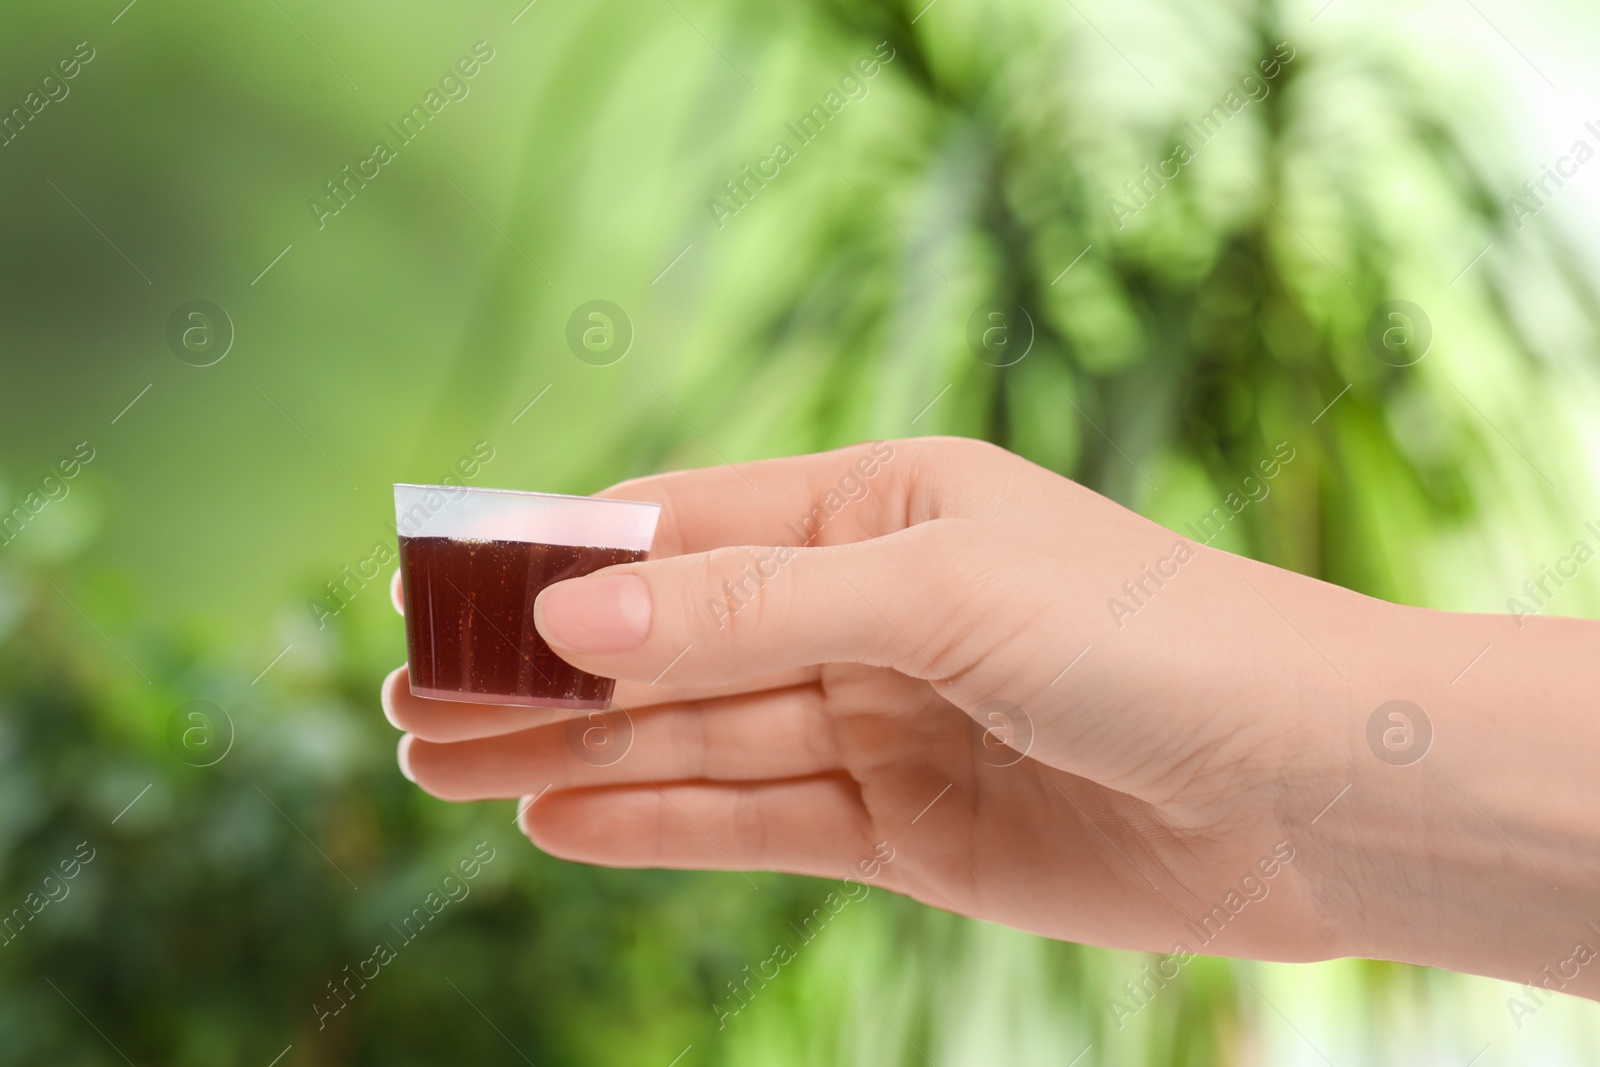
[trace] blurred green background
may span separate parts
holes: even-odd
[[[300,0],[12,5],[0,18],[0,502],[14,519],[0,546],[0,910],[66,890],[0,948],[0,1062],[8,1064],[1071,1064],[1551,1064],[1595,1062],[1600,1022],[1595,1006],[1559,998],[1516,1020],[1509,984],[1355,961],[1291,968],[1202,959],[1122,1029],[1106,1006],[1146,958],[1056,944],[871,893],[720,1029],[712,1005],[835,885],[794,877],[588,870],[542,856],[515,833],[510,805],[446,806],[401,780],[375,690],[403,653],[401,625],[378,578],[321,625],[312,603],[389,539],[391,481],[434,482],[483,441],[494,451],[476,484],[583,493],[640,473],[926,433],[985,436],[1179,529],[1219,505],[1281,440],[1297,457],[1216,544],[1375,594],[1450,609],[1499,611],[1598,518],[1592,174],[1553,188],[1530,219],[1508,202],[1586,132],[1581,71],[1600,38],[1600,16],[1575,2],[1422,4],[1034,0],[757,4],[746,0],[316,5]],[[495,859],[336,1016],[314,1008],[482,841]],[[569,318],[593,299],[616,304],[611,349],[569,345]],[[1600,581],[1584,572],[1550,600],[1562,615],[1600,611]],[[1129,193],[1181,140],[1194,152],[1174,179]],[[841,105],[805,144],[789,128],[833,90]],[[439,108],[407,144],[390,129],[433,91]],[[793,154],[764,185],[741,178],[769,158],[781,139]],[[83,843],[94,856],[70,881],[45,882]],[[872,76],[842,83],[862,59],[887,57]],[[443,79],[477,48],[473,76]],[[1260,61],[1292,54],[1266,82]]]

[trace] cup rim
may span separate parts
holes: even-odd
[[[413,483],[391,483],[394,489],[413,489],[435,491],[452,494],[463,492],[485,494],[495,494],[525,497],[563,499],[599,504],[653,507],[660,511],[661,503],[571,494],[550,493],[537,491],[471,486],[453,486]]]

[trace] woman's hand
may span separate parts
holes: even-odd
[[[1382,955],[1528,979],[1543,948],[1510,951],[1566,927],[1539,919],[1513,937],[1477,932],[1479,948],[1451,954],[1449,929],[1486,906],[1464,889],[1459,903],[1432,889],[1460,876],[1501,901],[1537,881],[1468,810],[1431,819],[1429,840],[1408,843],[1393,821],[1449,793],[1441,773],[1384,759],[1368,746],[1368,718],[1389,699],[1429,700],[1480,649],[1486,628],[1513,644],[1510,623],[1401,608],[1194,543],[999,448],[956,438],[870,444],[812,456],[660,475],[623,483],[601,494],[664,505],[652,559],[550,586],[536,602],[538,630],[566,661],[620,681],[615,702],[631,725],[631,745],[619,759],[585,750],[585,730],[628,732],[623,716],[432,701],[411,696],[403,667],[384,684],[385,712],[402,730],[401,765],[424,790],[449,800],[527,797],[520,826],[541,849],[572,860],[617,866],[776,870],[874,883],[945,909],[1069,940],[1153,951],[1300,960],[1350,954]],[[1416,887],[1396,865],[1456,842],[1462,854],[1415,873],[1430,888],[1427,916],[1413,915]]]

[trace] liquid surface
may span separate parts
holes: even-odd
[[[578,670],[555,655],[533,627],[533,601],[547,585],[616,564],[644,559],[647,552],[521,542],[402,536],[399,540],[411,685],[414,694],[434,698],[563,707],[600,708],[608,706],[616,682]]]

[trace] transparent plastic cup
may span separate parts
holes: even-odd
[[[659,516],[659,504],[506,490],[398,484],[394,486],[411,692],[416,696],[445,700],[582,709],[609,708],[615,682],[577,669],[556,656],[534,628],[534,598],[549,584],[647,557]]]

